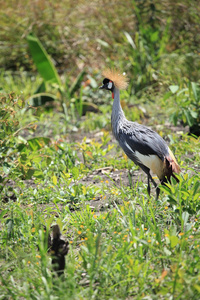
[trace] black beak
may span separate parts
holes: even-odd
[[[98,88],[100,89],[105,89],[106,88],[104,84],[103,85]]]

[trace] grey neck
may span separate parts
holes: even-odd
[[[120,91],[115,86],[114,88],[114,100],[112,110],[111,120],[113,133],[116,138],[117,138],[117,134],[120,126],[123,122],[123,119],[126,120],[125,116],[120,103]]]

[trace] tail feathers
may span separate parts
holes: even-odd
[[[174,157],[173,155],[173,159],[169,154],[169,156],[165,158],[165,170],[164,174],[165,176],[163,180],[162,181],[163,184],[168,181],[169,182],[171,183],[171,177],[173,177],[176,181],[178,184],[179,180],[174,173],[179,174],[181,170],[179,166]]]

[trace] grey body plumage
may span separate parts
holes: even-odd
[[[119,94],[119,90],[115,88],[114,91],[114,99],[112,111],[111,120],[113,134],[128,157],[134,161],[137,165],[139,163],[137,157],[134,156],[135,151],[139,152],[143,155],[156,155],[163,161],[165,156],[169,154],[167,145],[160,135],[151,129],[147,127],[136,122],[132,122],[127,120],[121,107]]]
[[[163,161],[164,161],[164,157],[169,154],[168,151],[168,147],[164,140],[157,134],[155,135],[153,131],[146,127],[139,124],[135,122],[125,121],[124,119],[124,125],[119,128],[119,132],[116,138],[122,148],[126,154],[131,160],[132,158],[136,164],[137,162],[137,156],[135,162],[134,157],[135,150],[139,152],[143,155],[156,155]]]

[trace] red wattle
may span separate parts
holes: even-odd
[[[114,99],[114,93],[112,93],[112,99]]]

